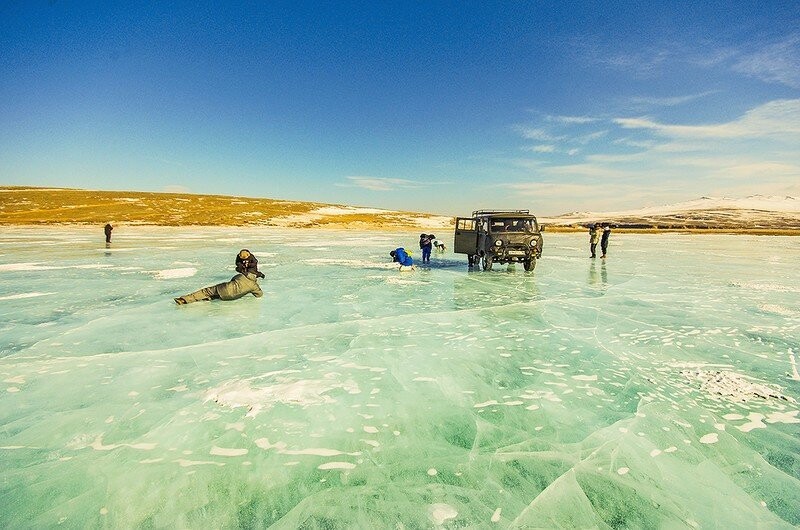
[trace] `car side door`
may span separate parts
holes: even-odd
[[[456,223],[454,241],[454,252],[457,253],[472,255],[476,253],[478,233],[477,232],[477,224],[475,219],[471,218],[466,218],[456,217]]]

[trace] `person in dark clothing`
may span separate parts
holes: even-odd
[[[259,271],[257,267],[258,260],[249,250],[243,249],[237,255],[235,262],[237,274],[230,281],[204,288],[189,294],[173,299],[177,304],[181,305],[189,303],[216,299],[227,300],[234,300],[242,297],[249,293],[257,297],[262,297],[263,293],[257,282],[257,278],[265,278],[264,274]]]
[[[113,229],[112,225],[109,223],[105,225],[104,230],[106,240],[106,244],[111,242],[111,234]]]
[[[388,254],[392,257],[393,261],[399,263],[401,271],[412,270],[414,269],[413,260],[410,255],[406,252],[404,248],[400,247],[392,251]]]
[[[590,246],[591,258],[596,258],[596,248],[598,243],[600,239],[600,235],[596,224],[589,225]]]
[[[607,251],[608,245],[611,229],[610,225],[607,223],[603,223],[603,229],[601,239],[601,258],[606,258]]]
[[[426,234],[422,233],[420,236],[419,246],[422,251],[422,263],[430,263],[430,258],[433,246],[433,241],[436,237],[432,234]]]

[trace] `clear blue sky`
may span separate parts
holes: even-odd
[[[0,184],[225,194],[325,202],[453,214],[491,207],[530,208],[541,216],[576,211],[602,212],[692,199],[705,195],[739,197],[755,194],[800,195],[800,1],[574,2],[549,1],[311,2],[112,2],[17,0],[0,2]]]

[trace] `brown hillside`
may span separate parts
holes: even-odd
[[[18,187],[0,187],[0,225],[61,224],[130,224],[172,226],[197,225],[247,226],[254,225],[293,227],[325,227],[396,228],[400,229],[416,227],[444,228],[452,226],[452,218],[420,213],[391,211],[307,202],[299,202],[234,196],[112,191]]]

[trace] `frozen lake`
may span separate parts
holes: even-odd
[[[800,238],[743,236],[635,235],[612,234],[608,260],[588,259],[588,235],[545,233],[544,255],[533,274],[517,268],[468,272],[465,256],[434,252],[431,267],[400,274],[387,252],[402,245],[419,257],[418,233],[386,234],[266,229],[117,227],[111,247],[105,249],[102,228],[2,228],[0,244],[0,528],[85,527],[470,528],[789,528],[800,524],[800,380]],[[172,298],[231,278],[236,251],[247,247],[260,259],[264,297],[176,306]],[[452,245],[453,234],[435,234]]]

